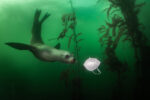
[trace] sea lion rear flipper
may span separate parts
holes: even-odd
[[[41,30],[42,26],[42,23],[51,15],[48,13],[47,12],[41,20],[40,21],[41,10],[39,10],[37,9],[34,15],[34,19],[32,29],[32,35],[31,44],[40,43],[44,44],[43,43],[43,39],[42,41],[41,33],[42,29]]]
[[[26,44],[20,43],[9,42],[5,44],[8,45],[16,49],[21,50],[33,50],[34,47]]]

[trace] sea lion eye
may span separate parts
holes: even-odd
[[[71,55],[66,55],[65,57],[67,60],[70,56]]]

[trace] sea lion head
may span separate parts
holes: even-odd
[[[75,63],[76,61],[73,55],[73,54],[70,53],[70,52],[63,50],[61,50],[53,49],[51,53],[51,56],[54,56],[52,58],[56,60],[56,61],[68,63]]]
[[[40,58],[44,59],[42,60],[51,61],[56,61],[68,63],[75,63],[76,61],[73,55],[74,54],[72,54],[69,52],[65,50],[61,50],[54,48],[53,48],[46,46],[40,46],[43,48],[40,48],[40,53],[37,54],[40,54]]]
[[[76,60],[73,55],[74,54],[69,53],[71,52],[66,51],[62,51],[61,60],[62,61],[66,63],[75,63],[76,61]]]

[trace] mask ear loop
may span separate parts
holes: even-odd
[[[92,71],[93,74],[96,75],[100,75],[101,73],[101,72],[97,67],[97,72]]]

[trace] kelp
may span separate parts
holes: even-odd
[[[105,26],[103,25],[99,28],[98,29],[99,33],[101,33],[105,32]]]
[[[71,89],[73,89],[72,96],[71,100],[85,100],[83,98],[82,87],[82,83],[81,85],[82,81],[81,77],[75,77],[72,81],[73,88]]]
[[[120,11],[122,14],[124,18],[124,25],[125,25],[123,30],[125,30],[125,32],[124,32],[126,36],[124,40],[122,41],[130,41],[133,47],[134,48],[136,61],[135,66],[135,70],[137,77],[137,84],[135,90],[135,95],[139,95],[134,97],[136,98],[134,99],[139,99],[139,97],[142,93],[141,92],[142,87],[146,87],[140,83],[142,83],[150,81],[145,73],[147,73],[147,69],[148,71],[149,69],[150,68],[145,66],[150,66],[150,64],[147,60],[148,57],[149,59],[150,53],[150,48],[147,44],[146,46],[147,40],[147,39],[143,33],[140,29],[141,26],[142,28],[142,24],[140,22],[139,24],[138,15],[139,14],[141,7],[142,7],[146,4],[145,2],[138,4],[136,4],[136,1],[138,0],[109,0],[109,1],[111,4],[111,9],[113,9],[112,6],[117,9],[120,9]],[[145,80],[142,79],[144,78]]]
[[[78,42],[78,43],[84,40],[85,39],[80,39],[76,41]]]
[[[70,76],[69,73],[70,75],[70,70],[66,69],[68,70],[65,70],[61,73],[60,78],[60,80],[64,81],[65,85],[65,87],[68,87],[69,85],[69,80]]]
[[[74,14],[72,13],[68,13],[70,14],[64,14],[61,19],[62,19],[62,24],[64,27],[64,28],[60,34],[59,35],[57,39],[59,40],[60,38],[64,38],[65,37],[67,32],[68,32],[69,28],[73,29],[72,28],[74,27],[74,23],[71,21],[74,21],[76,19]]]
[[[99,38],[99,41],[102,46],[104,45],[104,39],[109,35],[109,31],[110,29],[109,28],[105,30],[103,35]]]
[[[77,37],[83,34],[81,32],[77,34]]]
[[[105,38],[108,38],[106,37],[111,36],[116,37],[117,33],[116,32],[118,28],[119,30],[119,33],[121,34],[120,32],[122,32],[122,34],[124,33],[125,29],[125,23],[123,19],[123,17],[122,19],[119,15],[115,14],[114,14],[111,19],[112,22],[110,22],[106,21],[106,23],[107,27],[103,25],[98,29],[99,33],[102,34],[103,32],[103,35],[99,38],[99,42],[102,44],[104,44]],[[112,35],[110,32],[111,29]]]
[[[59,40],[61,38],[67,37],[66,33],[67,35],[68,33],[69,32],[67,31],[72,30],[73,33],[69,36],[68,44],[68,48],[70,48],[71,42],[73,40],[78,43],[84,39],[75,40],[81,35],[83,34],[81,32],[77,34],[75,33],[74,35],[74,30],[77,23],[75,13],[71,13],[69,14],[64,14],[61,19],[62,19],[62,24],[64,27],[64,28],[60,34],[59,35],[57,39]]]
[[[69,38],[68,44],[68,48],[70,48],[71,42],[73,40],[74,34],[72,34]],[[77,38],[81,35],[83,34],[81,32],[76,35]],[[81,42],[81,41],[85,39],[80,39],[76,41],[78,42],[77,43]]]
[[[112,5],[112,4],[108,7],[110,8],[107,8],[106,12],[107,10],[107,17],[109,20],[111,10],[113,15],[114,11],[113,8],[115,8],[115,5]]]
[[[72,86],[71,89],[72,87],[72,99],[75,100],[80,100],[82,97],[81,89],[82,83],[81,79],[79,75],[80,75],[80,65],[81,67],[79,57],[79,52],[81,48],[79,45],[80,42],[84,40],[79,37],[83,34],[80,32],[76,32],[76,28],[77,22],[76,14],[74,8],[72,4],[72,0],[69,0],[70,2],[72,12],[68,14],[64,14],[61,19],[62,19],[62,24],[64,27],[62,31],[62,33],[61,31],[58,37],[58,40],[63,38],[68,37],[69,41],[68,39],[68,48],[72,47],[71,46],[71,43],[74,42],[74,55],[77,61],[74,65],[69,65],[72,66],[73,66],[77,69],[73,71],[72,72],[70,68],[70,71],[66,71],[62,72],[62,76],[61,74],[63,81],[64,79],[65,84]],[[68,77],[72,74],[73,76],[70,80],[71,81],[73,82],[71,84],[69,84],[69,79]],[[72,73],[70,73],[71,71]]]
[[[105,10],[107,14],[107,19],[109,19],[105,22],[106,24],[107,25],[102,25],[98,30],[100,35],[101,34],[102,34],[100,38],[99,39],[100,44],[103,46],[105,45],[105,50],[106,58],[104,60],[104,64],[108,65],[108,66],[107,70],[118,73],[117,74],[117,83],[116,87],[113,90],[113,95],[112,99],[119,100],[120,100],[121,96],[121,92],[123,81],[122,77],[126,77],[122,75],[128,70],[128,66],[127,62],[121,62],[117,56],[115,51],[118,46],[119,42],[121,39],[121,37],[125,36],[126,38],[126,33],[128,32],[126,23],[123,17],[118,14],[119,10],[117,7],[117,4],[118,6],[119,2],[114,2],[114,0],[109,0],[115,3],[115,6],[114,4],[110,4],[110,6]]]

